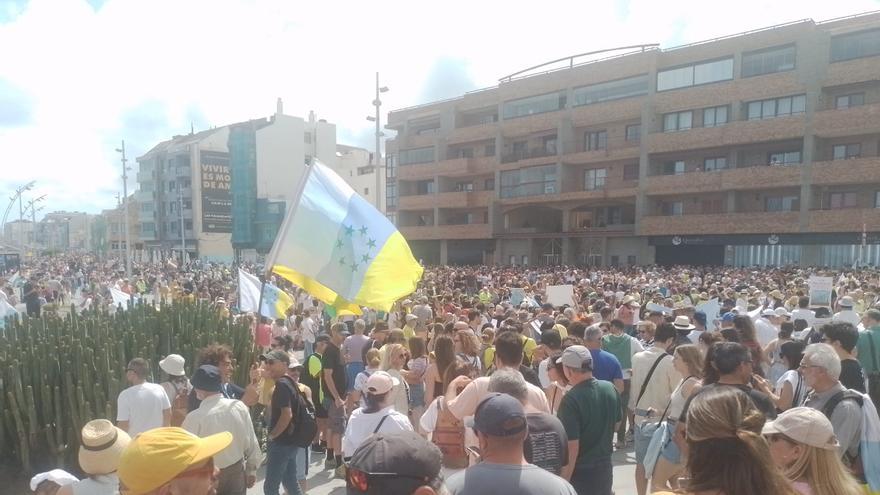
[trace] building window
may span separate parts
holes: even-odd
[[[485,146],[484,155],[485,157],[495,156],[496,152],[496,148],[494,143]]]
[[[174,191],[176,187],[176,181],[169,181],[168,184],[168,191]]]
[[[544,165],[546,166],[531,167],[517,170],[505,171],[501,172],[501,183],[500,196],[503,198],[555,194],[556,192],[556,165]]]
[[[471,192],[474,190],[474,186],[473,182],[460,182],[456,183],[456,191],[459,192]]]
[[[749,102],[747,108],[748,120],[758,120],[786,116],[805,112],[805,95],[796,95],[787,97]]]
[[[704,171],[715,171],[722,170],[727,168],[727,164],[726,157],[717,157],[713,158],[708,158],[704,160]]]
[[[155,223],[153,222],[144,222],[142,223],[141,224],[141,231],[144,233],[155,234]]]
[[[623,171],[623,180],[626,181],[638,180],[639,176],[639,164],[635,163],[636,164],[625,164]]]
[[[707,108],[703,110],[703,127],[716,127],[728,123],[728,106],[719,106],[715,107]]]
[[[374,167],[372,166],[365,166],[363,167],[358,167],[357,170],[357,175],[359,176],[372,174],[374,171]]]
[[[636,261],[637,259],[635,255],[628,255],[627,258],[627,263],[629,266],[633,266],[636,265]]]
[[[782,47],[777,47],[743,54],[742,63],[742,77],[748,77],[779,72],[793,70],[796,65],[796,48],[794,44]]]
[[[145,213],[149,213],[153,212],[154,208],[154,203],[150,202],[145,202],[141,204],[141,211]]]
[[[184,199],[183,202],[183,206],[184,210],[191,209],[192,207],[192,203],[190,199]]]
[[[778,165],[801,164],[801,150],[796,151],[776,152],[771,152],[768,156],[768,164],[773,166]]]
[[[422,195],[433,194],[435,191],[435,184],[433,180],[425,180],[417,182],[417,195]]]
[[[668,113],[664,115],[663,126],[663,132],[672,132],[691,129],[692,125],[693,111],[685,111],[683,112]]]
[[[399,153],[399,163],[401,166],[415,164],[434,162],[434,147],[426,147],[424,148],[406,150],[401,150]]]
[[[304,142],[307,144],[311,144],[312,142],[312,136],[311,132],[308,132],[308,131],[304,133]]]
[[[185,220],[184,222],[184,226],[186,230],[191,231],[193,227],[192,220]]]
[[[548,155],[552,155],[557,153],[557,135],[552,135],[550,136],[545,136],[542,138],[543,146],[543,151]]]
[[[574,106],[579,106],[631,97],[645,95],[648,91],[649,81],[648,74],[628,78],[595,84],[574,89],[573,94],[574,102]]]
[[[506,102],[503,103],[503,119],[509,119],[521,117],[560,110],[564,108],[566,104],[566,94],[563,92],[558,92],[530,97]]]
[[[657,91],[663,91],[697,85],[729,80],[733,79],[733,57],[725,59],[707,62],[661,71],[657,75]]]
[[[364,193],[362,193],[366,196],[369,195],[369,188],[367,187],[364,188]]]
[[[835,109],[843,109],[863,105],[864,101],[865,93],[856,93],[854,94],[843,95],[835,97]]]
[[[787,212],[798,211],[800,207],[799,202],[799,196],[776,196],[765,198],[765,212]]]
[[[397,213],[395,212],[389,212],[391,213],[386,213],[386,216],[390,222],[394,225],[398,224],[397,223]]]
[[[718,214],[724,212],[722,199],[710,199],[701,201],[701,214]]]
[[[852,144],[842,144],[833,146],[833,160],[851,159],[860,157],[860,143],[854,143]]]
[[[683,213],[683,201],[675,201],[673,202],[663,202],[661,205],[661,211],[664,216],[681,216]]]
[[[880,29],[874,29],[832,37],[831,44],[831,61],[835,62],[871,56],[880,54]]]
[[[829,208],[834,209],[855,208],[857,205],[857,196],[856,192],[838,192],[829,194]]]
[[[600,131],[586,132],[585,135],[586,151],[590,151],[603,150],[607,148],[607,132],[604,130]]]
[[[607,169],[603,168],[601,169],[591,169],[585,170],[585,190],[590,191],[604,188],[606,181],[607,173]]]
[[[625,140],[629,142],[639,142],[641,135],[641,128],[640,124],[635,124],[631,125],[626,125],[626,135]]]
[[[875,194],[874,208],[880,208],[880,191],[876,191]]]
[[[386,185],[386,206],[391,207],[396,207],[398,202],[397,189],[397,183],[390,183]]]
[[[495,179],[493,178],[489,178],[484,180],[484,190],[493,191],[494,191],[495,187]]]
[[[663,175],[680,175],[685,173],[685,162],[680,160],[676,161],[667,162],[663,164]]]
[[[177,212],[177,204],[179,204],[175,201],[169,202],[168,209],[169,214],[173,214],[173,213]]]

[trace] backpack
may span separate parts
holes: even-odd
[[[849,389],[838,392],[830,398],[822,408],[821,411],[830,421],[833,413],[839,403],[845,400],[851,400],[857,403],[860,408],[864,407],[864,397],[860,392]],[[848,452],[844,453],[843,459],[845,464],[849,466],[854,476],[863,482],[865,478],[864,473],[864,468],[861,456],[861,448],[858,453],[852,457]],[[856,419],[861,422],[861,417]]]
[[[185,386],[178,387],[177,383],[173,382],[169,382],[175,390],[175,396],[171,404],[171,419],[170,426],[180,427],[189,411],[189,389]]]
[[[437,417],[435,427],[432,436],[432,443],[438,447],[443,455],[442,465],[448,468],[465,468],[468,464],[468,458],[465,448],[465,433],[463,421],[458,419],[446,408],[441,405],[446,401],[442,396],[436,400],[437,408]]]
[[[276,384],[280,383],[289,388],[293,395],[291,402],[292,417],[291,422],[285,431],[277,438],[281,443],[293,445],[299,447],[308,447],[316,437],[318,431],[314,408],[299,388],[287,377],[282,377]]]

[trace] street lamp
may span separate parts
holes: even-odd
[[[32,181],[15,189],[15,194],[10,198],[10,202],[3,216],[1,228],[5,229],[5,225],[9,214],[16,200],[20,201],[19,202],[20,216],[19,221],[22,222],[24,213],[22,196],[23,192],[30,190],[34,187],[36,181]]]
[[[127,161],[125,151],[125,143],[122,139],[121,148],[116,148],[116,152],[121,153],[122,174],[123,188],[124,224],[125,248],[125,261],[126,277],[130,279],[131,275],[131,258],[130,253],[129,222],[129,203],[127,193],[127,171],[131,169],[126,165]]]
[[[377,209],[381,211],[381,179],[380,174],[381,166],[380,139],[382,135],[380,124],[380,109],[381,105],[380,94],[390,91],[388,87],[379,85],[379,74],[377,71],[376,75],[375,98],[372,103],[375,107],[375,117],[368,116],[367,120],[375,123],[376,128],[375,133],[375,160],[376,186],[375,190],[376,198],[375,204]]]

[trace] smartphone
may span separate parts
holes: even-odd
[[[472,446],[466,446],[466,451],[477,459],[477,462],[480,462],[482,459],[480,448]]]

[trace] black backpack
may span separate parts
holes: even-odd
[[[316,436],[318,431],[314,407],[296,385],[287,377],[282,377],[275,385],[282,384],[290,389],[292,393],[291,408],[293,417],[290,424],[283,434],[277,438],[282,443],[292,445],[299,447],[309,447]]]

